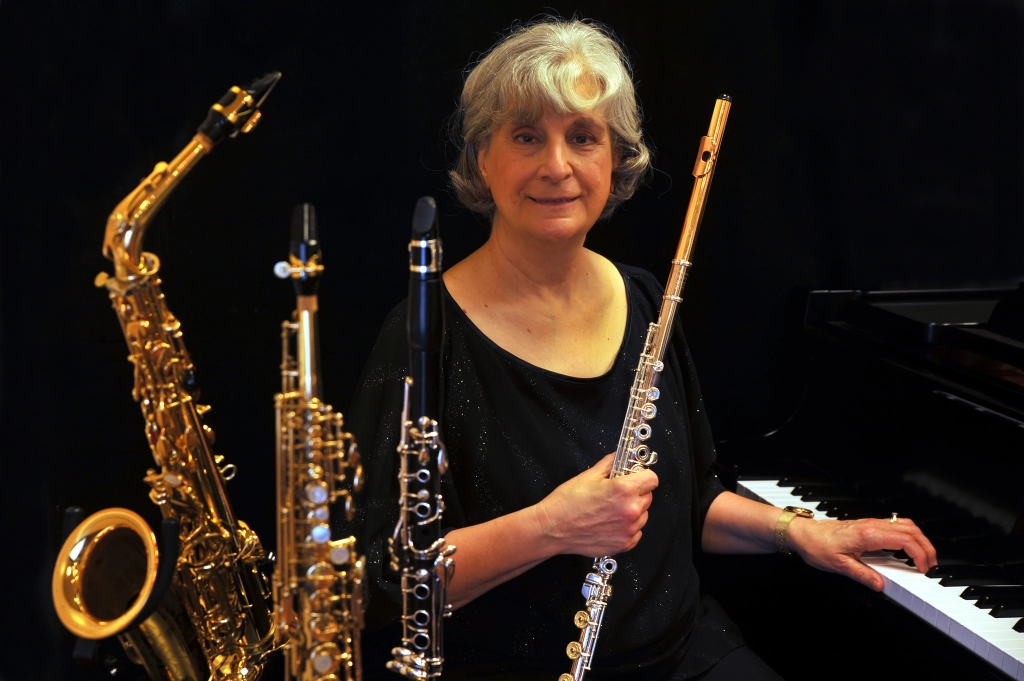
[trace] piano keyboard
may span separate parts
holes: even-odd
[[[1016,617],[992,617],[989,609],[976,608],[975,601],[962,598],[965,586],[942,586],[937,579],[927,577],[905,562],[894,557],[892,552],[873,552],[863,556],[861,561],[883,575],[885,585],[883,591],[887,596],[984,659],[1016,681],[1024,681],[1024,620]],[[824,513],[815,501],[803,501],[800,496],[794,495],[792,486],[779,486],[779,479],[754,479],[739,477],[736,491],[742,496],[781,507],[798,506],[815,510],[817,518],[825,518]]]

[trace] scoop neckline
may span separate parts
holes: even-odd
[[[633,287],[631,279],[623,270],[619,263],[611,261],[622,278],[626,294],[627,310],[626,322],[621,342],[612,365],[604,374],[592,377],[580,377],[563,374],[535,365],[515,355],[499,345],[484,333],[468,316],[450,293],[442,278],[442,285],[446,301],[448,301],[458,317],[467,324],[470,330],[501,356],[525,369],[553,379],[573,383],[598,383],[611,377],[623,361],[623,353],[631,338],[634,307],[632,299]]]

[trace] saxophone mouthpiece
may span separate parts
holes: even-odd
[[[257,109],[262,105],[266,98],[282,76],[281,72],[276,71],[268,73],[252,82],[244,88],[255,101],[255,106]]]
[[[292,216],[291,227],[291,238],[289,259],[291,267],[290,273],[298,295],[315,295],[320,275],[323,269],[318,224],[315,207],[309,203],[303,203],[295,206]]]
[[[199,126],[198,132],[207,135],[215,145],[226,137],[235,137],[239,132],[248,133],[254,128],[260,119],[261,114],[259,108],[280,79],[282,74],[278,72],[271,72],[255,80],[245,87],[234,86],[212,106],[204,122]]]

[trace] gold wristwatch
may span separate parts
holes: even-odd
[[[777,551],[784,554],[791,554],[788,543],[788,530],[791,522],[796,516],[813,519],[815,513],[808,509],[799,507],[787,506],[777,521],[775,529],[775,540]]]

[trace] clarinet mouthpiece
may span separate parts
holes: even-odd
[[[436,238],[438,230],[437,206],[433,197],[425,196],[419,199],[415,207],[412,222],[412,232],[415,238],[425,239]]]

